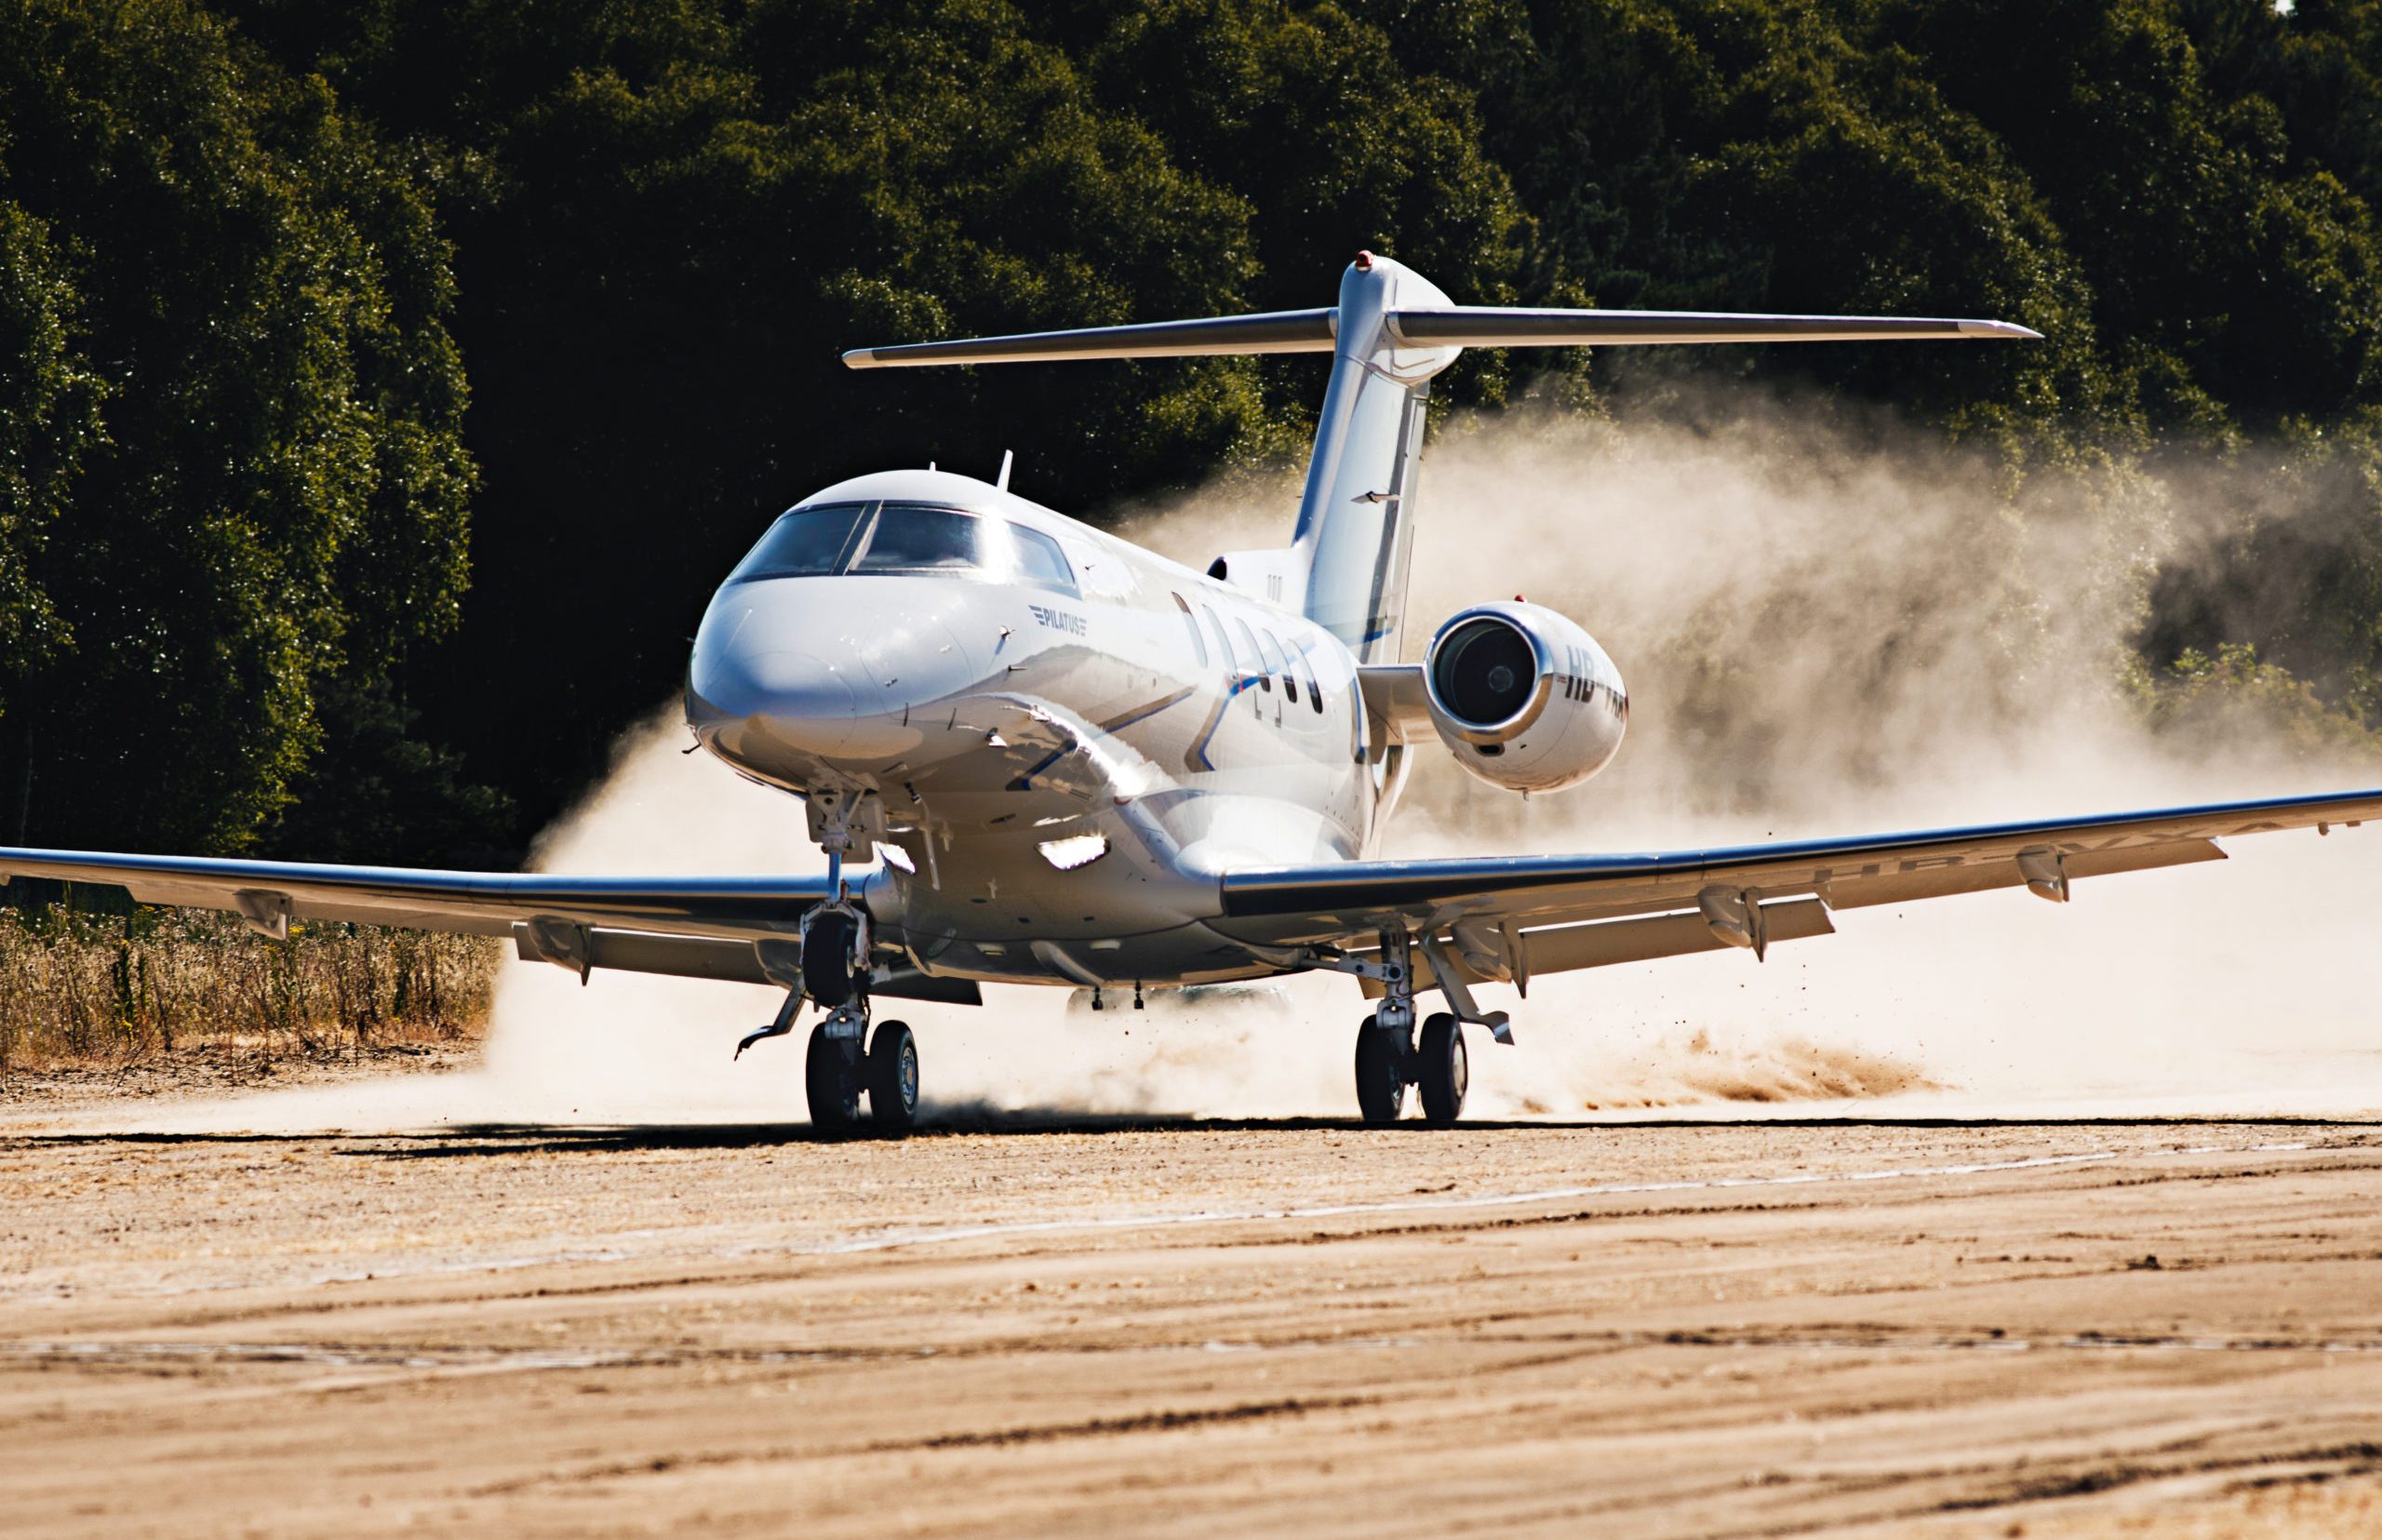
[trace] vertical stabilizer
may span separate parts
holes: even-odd
[[[1391,314],[1449,308],[1447,296],[1397,261],[1361,253],[1344,275],[1335,317],[1334,363],[1321,410],[1294,539],[1295,567],[1305,572],[1305,612],[1348,645],[1363,663],[1395,661],[1403,617],[1428,382],[1457,356],[1459,347],[1405,345],[1391,332]]]
[[[2022,326],[1998,320],[1461,306],[1400,263],[1361,252],[1343,275],[1337,307],[919,342],[851,350],[842,356],[851,368],[877,368],[1121,358],[1330,352],[1334,358],[1305,482],[1293,545],[1286,550],[1238,554],[1227,562],[1229,579],[1286,605],[1304,594],[1304,612],[1344,640],[1365,663],[1396,661],[1402,622],[1428,382],[1466,347],[1627,346],[1769,342],[2025,340],[2040,335]]]

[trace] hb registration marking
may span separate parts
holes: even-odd
[[[1088,624],[1082,616],[1050,607],[1029,605],[1029,609],[1038,623],[1043,626],[1079,636],[1088,635]]]

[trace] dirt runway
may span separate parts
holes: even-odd
[[[484,1129],[404,1136],[8,1134],[0,1152],[0,1531],[30,1533],[653,1533],[870,1534],[1551,1532],[1609,1535],[2382,1533],[2382,1123],[1700,1123],[1370,1131],[1348,1125],[1025,1121],[938,1132],[900,1143],[816,1141],[799,1128]]]

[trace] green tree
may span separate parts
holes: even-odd
[[[100,437],[99,408],[105,388],[79,347],[78,296],[44,224],[13,202],[0,201],[0,381],[6,381],[5,398],[0,398],[0,726],[7,725],[8,694],[32,668],[53,658],[67,639],[62,620],[34,569],[69,502],[85,456]]]
[[[2028,175],[2092,282],[2094,317],[2114,354],[2136,380],[2156,424],[2206,439],[2212,421],[2267,430],[2294,415],[2335,416],[2382,388],[2382,252],[2369,210],[2331,170],[2294,163],[2285,117],[2261,96],[2219,97],[2174,0],[2075,7],[2054,0],[1950,0],[1893,7],[1885,30],[1924,54],[1949,100],[1987,126]],[[2029,61],[2023,71],[2008,67],[2013,53]]]
[[[80,449],[79,468],[28,571],[64,623],[70,646],[20,660],[7,693],[27,834],[37,840],[221,850],[246,846],[278,810],[324,732],[317,690],[327,677],[372,678],[407,646],[452,627],[465,574],[464,530],[473,471],[458,433],[465,396],[460,359],[443,323],[451,297],[447,254],[411,167],[340,112],[323,81],[290,76],[210,16],[178,0],[16,0],[0,9],[0,195],[40,224],[77,297],[78,351],[96,377],[103,435],[12,429]]]
[[[1505,173],[1485,153],[1472,88],[1399,58],[1384,30],[1333,4],[1295,7],[1279,0],[1163,0],[1162,4],[1079,6],[1062,12],[1056,33],[1081,56],[1104,102],[1146,125],[1185,168],[1249,200],[1250,301],[1260,309],[1330,304],[1341,272],[1359,248],[1373,248],[1414,266],[1463,303],[1519,303],[1530,222]],[[1507,381],[1501,355],[1471,353],[1436,388],[1448,400],[1485,404],[1503,399]],[[1320,367],[1292,362],[1269,371],[1279,413],[1303,423],[1314,410],[1324,377]]]
[[[1015,7],[984,0],[767,0],[758,4],[424,1],[326,22],[292,7],[251,6],[246,22],[299,68],[317,68],[439,166],[462,290],[454,326],[473,368],[470,440],[485,480],[464,633],[409,674],[430,738],[468,745],[473,766],[515,792],[533,827],[603,769],[611,735],[681,682],[687,636],[709,591],[769,519],[796,498],[847,475],[931,459],[989,475],[1005,447],[1020,450],[1019,489],[1075,511],[1283,447],[1248,360],[870,377],[841,368],[838,349],[943,334],[1154,318],[1246,307],[1255,275],[1246,201],[1182,167],[1143,122],[1103,106],[1077,64]]]

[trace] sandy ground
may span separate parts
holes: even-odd
[[[1837,1120],[1370,1130],[1330,1122],[997,1119],[894,1143],[815,1141],[802,1126],[523,1127],[342,1136],[110,1133],[107,1105],[15,1106],[0,1150],[0,1528],[14,1533],[884,1533],[1553,1532],[1609,1534],[2374,1534],[2382,1514],[2382,1122]]]

